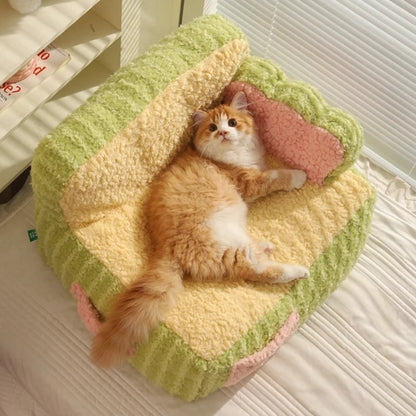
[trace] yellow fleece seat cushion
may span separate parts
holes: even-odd
[[[201,107],[208,107],[218,100],[226,86],[237,76],[261,89],[262,81],[256,83],[255,77],[271,65],[265,61],[248,59],[248,44],[239,29],[220,16],[208,16],[194,21],[180,29],[110,78],[92,98],[43,140],[36,152],[32,167],[36,206],[36,220],[41,254],[69,289],[76,283],[104,318],[114,296],[145,270],[151,251],[143,209],[152,179],[190,142],[193,111]],[[365,242],[374,202],[374,192],[365,178],[346,166],[323,187],[309,181],[301,190],[274,194],[253,203],[249,215],[249,232],[255,237],[275,243],[273,259],[279,262],[301,264],[310,267],[311,275],[308,280],[282,285],[271,285],[248,283],[196,283],[185,279],[185,290],[176,307],[172,308],[163,323],[153,331],[148,342],[138,346],[131,363],[154,382],[186,400],[202,397],[224,385],[234,383],[260,366],[336,287],[354,264]],[[268,162],[276,167],[282,164],[270,155]]]

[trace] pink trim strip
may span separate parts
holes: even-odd
[[[260,136],[268,152],[291,167],[305,171],[310,180],[321,185],[330,172],[343,163],[344,157],[344,148],[338,139],[326,130],[308,122],[298,113],[283,103],[269,99],[253,85],[240,81],[234,81],[224,90],[224,99],[226,103],[231,102],[233,96],[239,91],[245,91],[249,104],[249,109],[255,119],[258,126]]]
[[[71,292],[73,296],[77,299],[77,309],[82,321],[87,329],[93,334],[91,335],[96,335],[100,329],[101,323],[99,318],[99,314],[92,304],[87,294],[83,288],[78,283],[73,283],[71,287]],[[134,345],[128,353],[129,358],[134,355],[136,347]]]
[[[280,347],[297,329],[299,325],[299,316],[297,312],[293,311],[272,341],[262,350],[242,359],[235,364],[232,369],[229,377],[225,385],[226,386],[230,386],[238,382],[252,373],[256,371],[268,361],[268,360]]]
[[[88,296],[82,287],[78,283],[73,283],[71,287],[71,291],[72,295],[76,298],[78,302],[77,304],[78,312],[80,316],[82,321],[87,329],[94,335],[98,332],[100,325],[99,317],[98,313],[92,305]]]

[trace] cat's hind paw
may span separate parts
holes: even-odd
[[[282,274],[277,281],[278,282],[280,283],[285,282],[289,282],[295,280],[300,280],[308,278],[310,274],[309,270],[306,267],[298,265],[284,265]]]
[[[273,252],[274,248],[274,244],[268,241],[261,241],[259,244],[263,251],[266,255],[270,255]]]

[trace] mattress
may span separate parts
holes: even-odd
[[[78,318],[76,305],[56,277],[39,257],[35,241],[29,242],[28,231],[34,228],[34,204],[29,182],[10,204],[0,207],[0,251],[1,263],[0,320],[0,414],[11,415],[200,415],[350,415],[354,414],[413,415],[416,411],[416,352],[414,347],[416,310],[414,300],[416,292],[415,275],[416,229],[415,194],[406,183],[391,176],[362,157],[357,167],[369,177],[378,194],[370,235],[361,257],[347,279],[267,363],[250,378],[231,387],[224,387],[206,398],[192,403],[187,403],[170,395],[147,380],[127,364],[116,370],[99,370],[88,361],[91,336]]]

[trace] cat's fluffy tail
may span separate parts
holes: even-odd
[[[179,294],[183,290],[182,281],[182,272],[180,268],[170,261],[161,260],[156,262],[133,284],[117,298],[113,308],[94,339],[91,352],[91,359],[94,364],[103,367],[111,367],[120,364],[134,347],[136,343],[140,343],[146,341],[151,330],[163,319],[168,308],[174,305]]]

